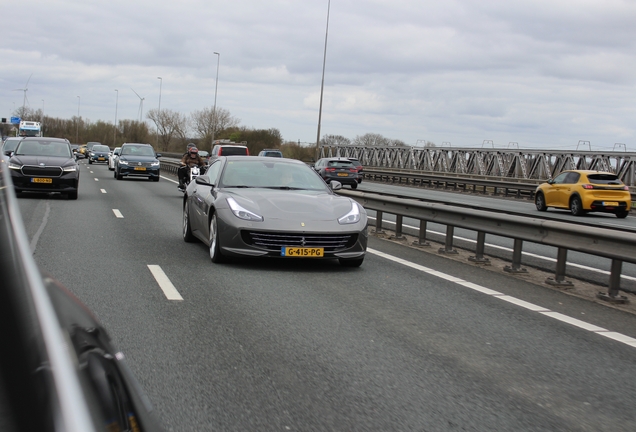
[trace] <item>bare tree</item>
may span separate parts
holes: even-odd
[[[212,137],[216,135],[221,131],[238,126],[240,121],[237,118],[233,117],[229,111],[225,109],[217,107],[215,113],[213,108],[207,107],[199,111],[194,111],[191,115],[192,126],[194,130],[201,142],[201,147],[211,148],[212,144]]]
[[[182,139],[186,136],[187,126],[187,117],[181,113],[168,109],[164,109],[160,111],[157,109],[152,109],[147,113],[147,117],[154,122],[158,132],[158,146],[160,151],[167,151],[172,140],[176,136]]]
[[[389,145],[389,140],[381,135],[373,133],[368,133],[361,136],[357,136],[353,141],[353,145],[364,146],[385,146]]]
[[[320,144],[321,142],[321,145],[330,146],[336,146],[349,145],[351,144],[351,140],[343,136],[339,135],[326,135],[321,138]]]

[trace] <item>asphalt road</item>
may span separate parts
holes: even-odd
[[[505,431],[636,431],[636,380],[636,316],[472,266],[371,237],[370,252],[360,269],[341,268],[335,261],[238,260],[222,265],[211,264],[204,244],[185,244],[181,237],[181,195],[167,177],[156,183],[140,180],[116,181],[105,166],[82,163],[78,201],[52,195],[24,196],[19,202],[36,261],[86,303],[108,329],[116,345],[125,353],[130,365],[169,431],[247,430],[318,431]],[[148,266],[160,266],[183,300],[169,300]]]

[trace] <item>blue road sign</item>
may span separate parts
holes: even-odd
[[[20,117],[11,117],[10,122],[12,124],[19,124],[21,120]]]

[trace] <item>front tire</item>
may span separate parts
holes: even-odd
[[[535,205],[538,211],[542,211],[543,212],[547,210],[547,208],[545,200],[543,193],[537,193],[535,199]]]
[[[356,190],[358,185],[357,183],[353,183],[352,185],[351,183],[351,189],[355,190],[355,188]]]
[[[78,191],[76,190],[77,191],[69,192],[67,195],[69,200],[77,200],[78,198]]]
[[[570,209],[571,213],[575,216],[580,216],[584,214],[586,212],[584,212],[581,200],[578,196],[575,196],[571,198],[570,203]]]
[[[616,214],[617,218],[626,218],[628,216],[629,212],[630,211],[618,211]]]
[[[123,176],[116,171],[115,174],[115,178],[118,180],[122,180],[123,178]]]
[[[189,216],[189,207],[186,202],[183,209],[183,238],[185,242],[190,243],[195,241],[195,237],[193,235],[191,230],[191,226]]]
[[[213,263],[221,263],[225,261],[225,257],[221,254],[220,242],[218,236],[218,228],[216,214],[213,214],[210,224],[209,241],[210,258]]]

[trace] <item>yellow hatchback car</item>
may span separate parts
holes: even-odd
[[[602,212],[613,213],[619,218],[625,218],[629,213],[631,206],[631,195],[628,187],[613,173],[587,170],[572,170],[563,172],[553,179],[538,186],[535,193],[535,204],[538,211],[546,211],[548,207],[567,209],[574,215],[578,216],[590,212]]]

